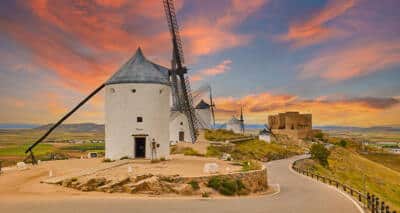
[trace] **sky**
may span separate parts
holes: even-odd
[[[268,115],[289,111],[313,113],[313,125],[373,126],[380,125],[400,125],[400,12],[400,0],[250,0],[176,0],[177,16],[180,28],[186,65],[189,69],[192,88],[200,88],[211,84],[217,111],[217,122],[223,123],[233,115],[237,115],[243,105],[246,123],[265,124]],[[171,59],[171,41],[161,0],[2,0],[0,12],[0,123],[27,123],[38,124],[53,123],[97,87],[109,78],[140,46],[148,59],[168,67]],[[84,122],[104,123],[104,94],[101,92],[68,120],[69,123]]]

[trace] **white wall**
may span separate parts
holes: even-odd
[[[169,129],[170,131],[170,141],[175,142],[179,142],[179,133],[180,131],[184,131],[184,141],[187,142],[191,142],[190,131],[187,118],[183,113],[177,112],[172,112],[171,117]],[[182,122],[182,126],[181,124]]]
[[[212,117],[211,110],[209,109],[195,109],[196,113],[196,115],[200,121],[201,128],[208,129],[212,128]]]
[[[269,143],[271,142],[271,138],[270,135],[265,135],[263,134],[258,136],[259,140],[262,140]]]
[[[231,130],[235,133],[242,133],[241,129],[241,125],[237,123],[229,123],[226,125],[226,129],[229,130]]]
[[[114,84],[105,86],[105,151],[106,157],[115,160],[125,156],[134,157],[135,146],[133,134],[147,134],[146,139],[146,158],[151,158],[151,141],[153,137],[160,146],[157,150],[157,157],[168,157],[169,153],[169,131],[170,105],[170,98],[171,92],[169,86],[160,84],[138,83],[131,83],[127,84]],[[138,115],[143,117],[143,122],[138,124],[137,120]],[[137,91],[135,93],[131,92],[133,88]]]

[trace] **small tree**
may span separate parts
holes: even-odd
[[[318,161],[321,165],[325,167],[328,166],[328,160],[327,160],[330,154],[329,150],[325,148],[326,147],[322,144],[313,144],[310,151],[311,155],[311,158]]]
[[[318,139],[323,140],[324,136],[325,135],[321,132],[319,132],[315,134],[314,137]]]

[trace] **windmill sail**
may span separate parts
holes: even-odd
[[[174,0],[163,0],[164,7],[167,20],[170,32],[172,37],[173,49],[173,65],[176,65],[176,67],[171,67],[170,74],[172,81],[173,87],[175,87],[176,102],[174,107],[179,111],[184,113],[188,119],[188,123],[190,131],[191,138],[193,143],[197,140],[197,136],[198,122],[193,105],[193,103],[190,85],[189,79],[185,75],[187,72],[187,68],[183,66],[184,61],[182,43],[179,32],[179,29],[176,17],[174,4]]]

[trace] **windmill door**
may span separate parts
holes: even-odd
[[[179,141],[184,141],[184,131],[179,131]]]
[[[135,140],[135,158],[145,158],[146,142],[146,138],[142,137],[136,137]]]

